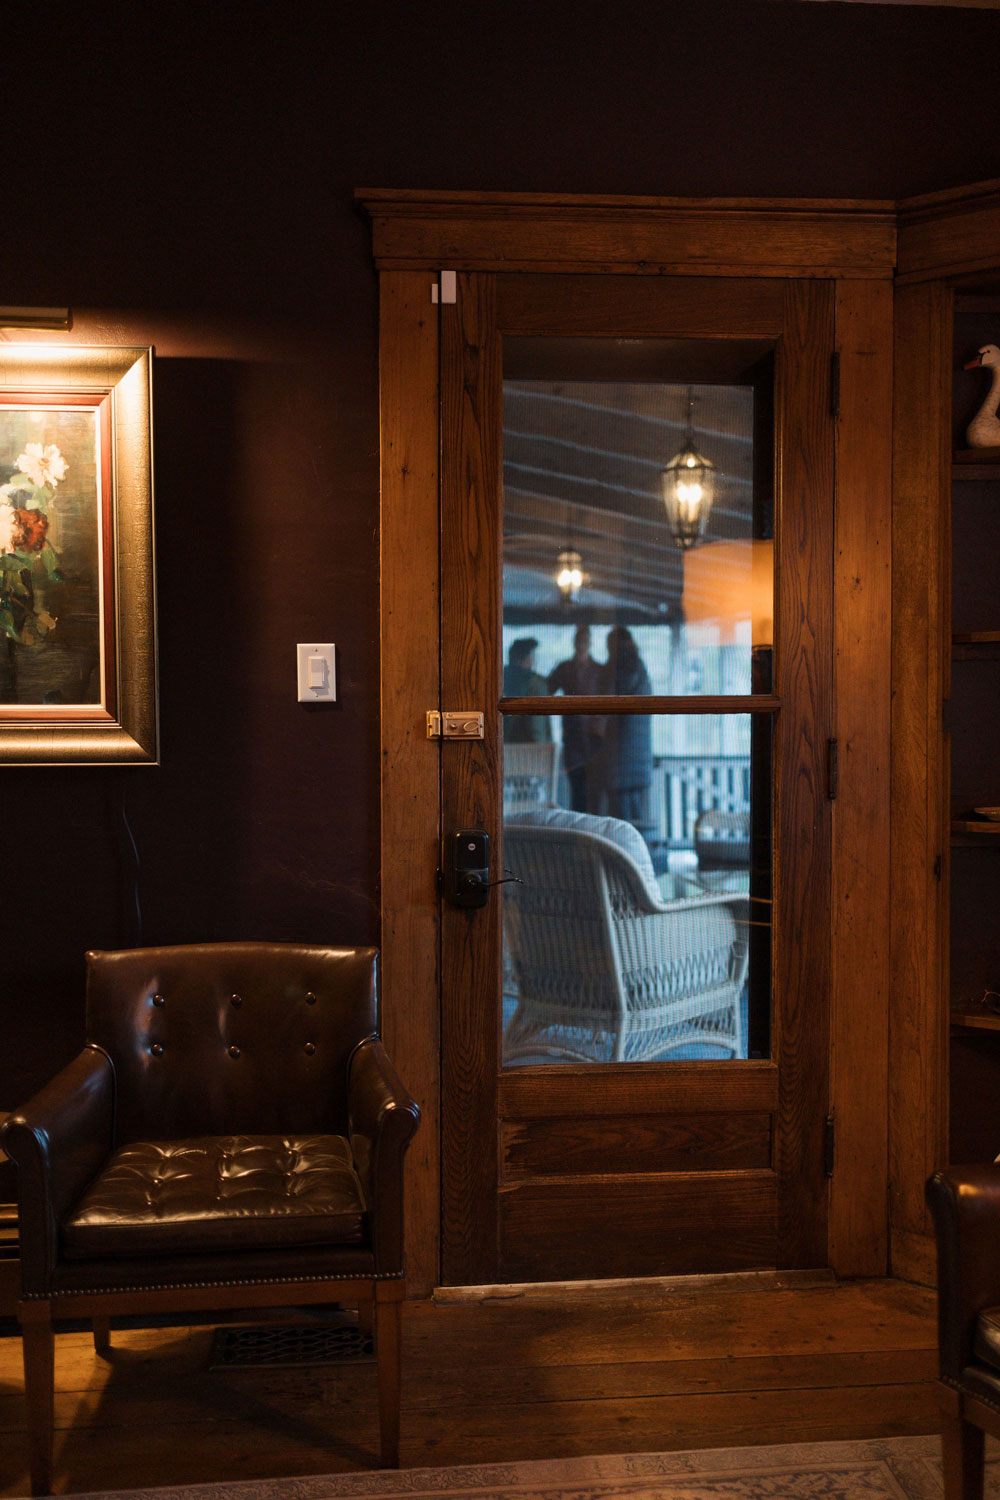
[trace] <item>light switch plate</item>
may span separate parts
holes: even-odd
[[[297,648],[297,679],[298,701],[304,703],[327,703],[336,701],[336,680],[335,647],[334,643],[298,643]]]

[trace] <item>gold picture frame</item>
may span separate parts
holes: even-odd
[[[152,347],[0,345],[0,765],[157,763],[158,737],[152,457]]]

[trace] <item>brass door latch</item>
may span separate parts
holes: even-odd
[[[428,710],[426,715],[427,739],[437,738],[449,740],[460,739],[484,739],[484,713],[475,711],[448,711]]]

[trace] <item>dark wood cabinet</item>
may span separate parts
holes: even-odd
[[[975,810],[1000,803],[1000,451],[968,448],[967,426],[989,391],[988,371],[963,369],[982,345],[1000,342],[1000,194],[995,183],[902,204],[897,262],[894,437],[893,742],[893,874],[902,898],[894,903],[892,944],[890,1182],[892,1264],[897,1273],[932,1282],[934,1266],[922,1188],[929,1172],[946,1163],[991,1160],[1000,1150],[1000,1020],[990,992],[1000,989],[1000,826]]]
[[[983,345],[1000,343],[1000,296],[990,287],[967,291],[956,287],[953,304],[951,527],[951,664],[944,730],[950,741],[949,805],[951,837],[949,903],[949,1158],[952,1163],[988,1160],[1000,1153],[1000,893],[1000,820],[992,821],[976,809],[1000,806],[1000,493],[1000,450],[967,449],[966,428],[992,388],[988,370],[964,368]]]

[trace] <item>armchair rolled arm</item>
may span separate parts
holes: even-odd
[[[420,1122],[420,1109],[400,1080],[379,1038],[373,1035],[357,1045],[350,1059],[348,1089],[350,1143],[366,1195],[371,1222],[376,1271],[389,1274],[403,1271],[403,1163],[407,1148]]]
[[[23,1107],[9,1116],[2,1132],[4,1150],[17,1166],[22,1279],[24,1293],[45,1294],[57,1255],[58,1224],[65,1211],[80,1195],[110,1153],[113,1142],[114,1084],[112,1062],[101,1049],[87,1047]]]
[[[938,1258],[938,1305],[940,1372],[942,1379],[955,1382],[971,1360],[976,1318],[983,1309],[1000,1305],[1000,1166],[976,1165],[935,1172],[926,1185],[926,1196],[936,1230]]]

